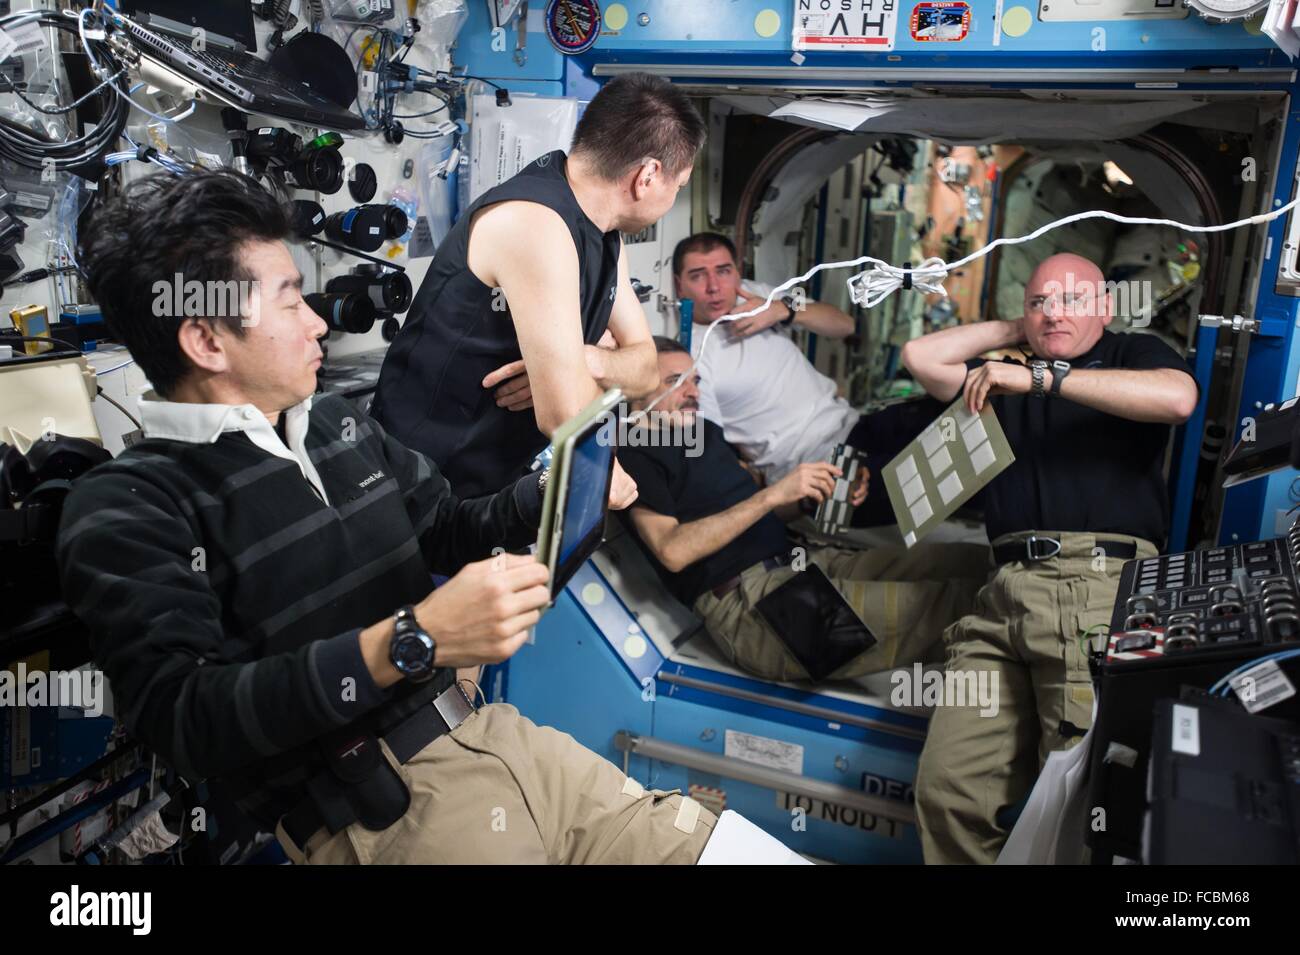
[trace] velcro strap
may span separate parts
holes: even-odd
[[[701,805],[689,797],[683,797],[674,824],[675,828],[687,834],[691,834],[695,831],[699,818]]]

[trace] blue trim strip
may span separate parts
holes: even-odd
[[[734,688],[778,699],[812,705],[857,717],[897,726],[901,729],[924,732],[929,724],[927,719],[817,693],[670,661],[665,666],[663,672],[686,677],[720,687],[717,692],[664,680],[662,672],[655,686],[659,700],[679,699],[821,733],[911,752],[920,752],[922,741],[848,724],[831,724],[827,719],[728,695],[723,688]]]
[[[1205,425],[1207,398],[1209,394],[1218,329],[1198,328],[1197,351],[1194,372],[1200,391],[1198,403],[1191,417],[1176,433],[1174,492],[1168,551],[1172,553],[1187,550],[1191,506],[1193,499],[1199,456]]]

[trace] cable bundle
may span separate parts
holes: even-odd
[[[28,98],[24,91],[6,77],[0,76],[0,93],[12,92],[30,108],[45,116],[60,116],[71,112],[93,97],[101,97],[103,107],[100,120],[89,133],[61,141],[52,139],[43,132],[0,115],[0,156],[23,166],[44,171],[51,168],[57,172],[74,171],[98,160],[117,143],[127,125],[128,109],[124,87],[125,70],[105,40],[87,40],[79,31],[80,19],[72,14],[47,11],[25,11],[0,17],[0,29],[30,21],[65,31],[80,37],[100,80],[96,87],[73,102],[53,107],[42,107]]]
[[[949,273],[949,268],[939,257],[931,257],[914,269],[907,262],[900,268],[876,259],[869,259],[877,265],[848,279],[848,284],[851,300],[864,308],[873,308],[899,289],[912,289],[924,293],[947,294],[943,284]]]

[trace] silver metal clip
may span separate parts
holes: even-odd
[[[464,692],[458,684],[454,684],[433,700],[432,705],[446,724],[449,731],[453,730],[474,712],[474,707]]]
[[[1026,540],[1026,546],[1027,560],[1033,562],[1046,560],[1056,556],[1061,552],[1062,545],[1060,540],[1048,537],[1039,537],[1035,535],[1030,535]],[[1049,553],[1040,555],[1035,553],[1034,546],[1039,541],[1055,545],[1055,549]]]

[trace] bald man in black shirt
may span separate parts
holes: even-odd
[[[993,862],[1008,836],[997,815],[1026,795],[1049,752],[1074,745],[1091,723],[1093,693],[1082,638],[1109,622],[1124,560],[1155,555],[1167,536],[1169,512],[1163,465],[1171,427],[1190,418],[1199,399],[1196,383],[1183,359],[1153,335],[1110,333],[1114,304],[1098,267],[1082,257],[1062,253],[1042,261],[1026,286],[1023,319],[958,325],[908,342],[902,361],[931,396],[948,403],[961,393],[972,412],[991,401],[1017,460],[985,487],[986,522],[997,570],[979,597],[979,612],[964,617],[945,633],[949,671],[996,673],[1001,703],[991,719],[965,708],[938,708],[931,722],[916,789],[918,820],[926,862]],[[1030,361],[984,361],[977,356],[1025,343],[1033,350]]]

